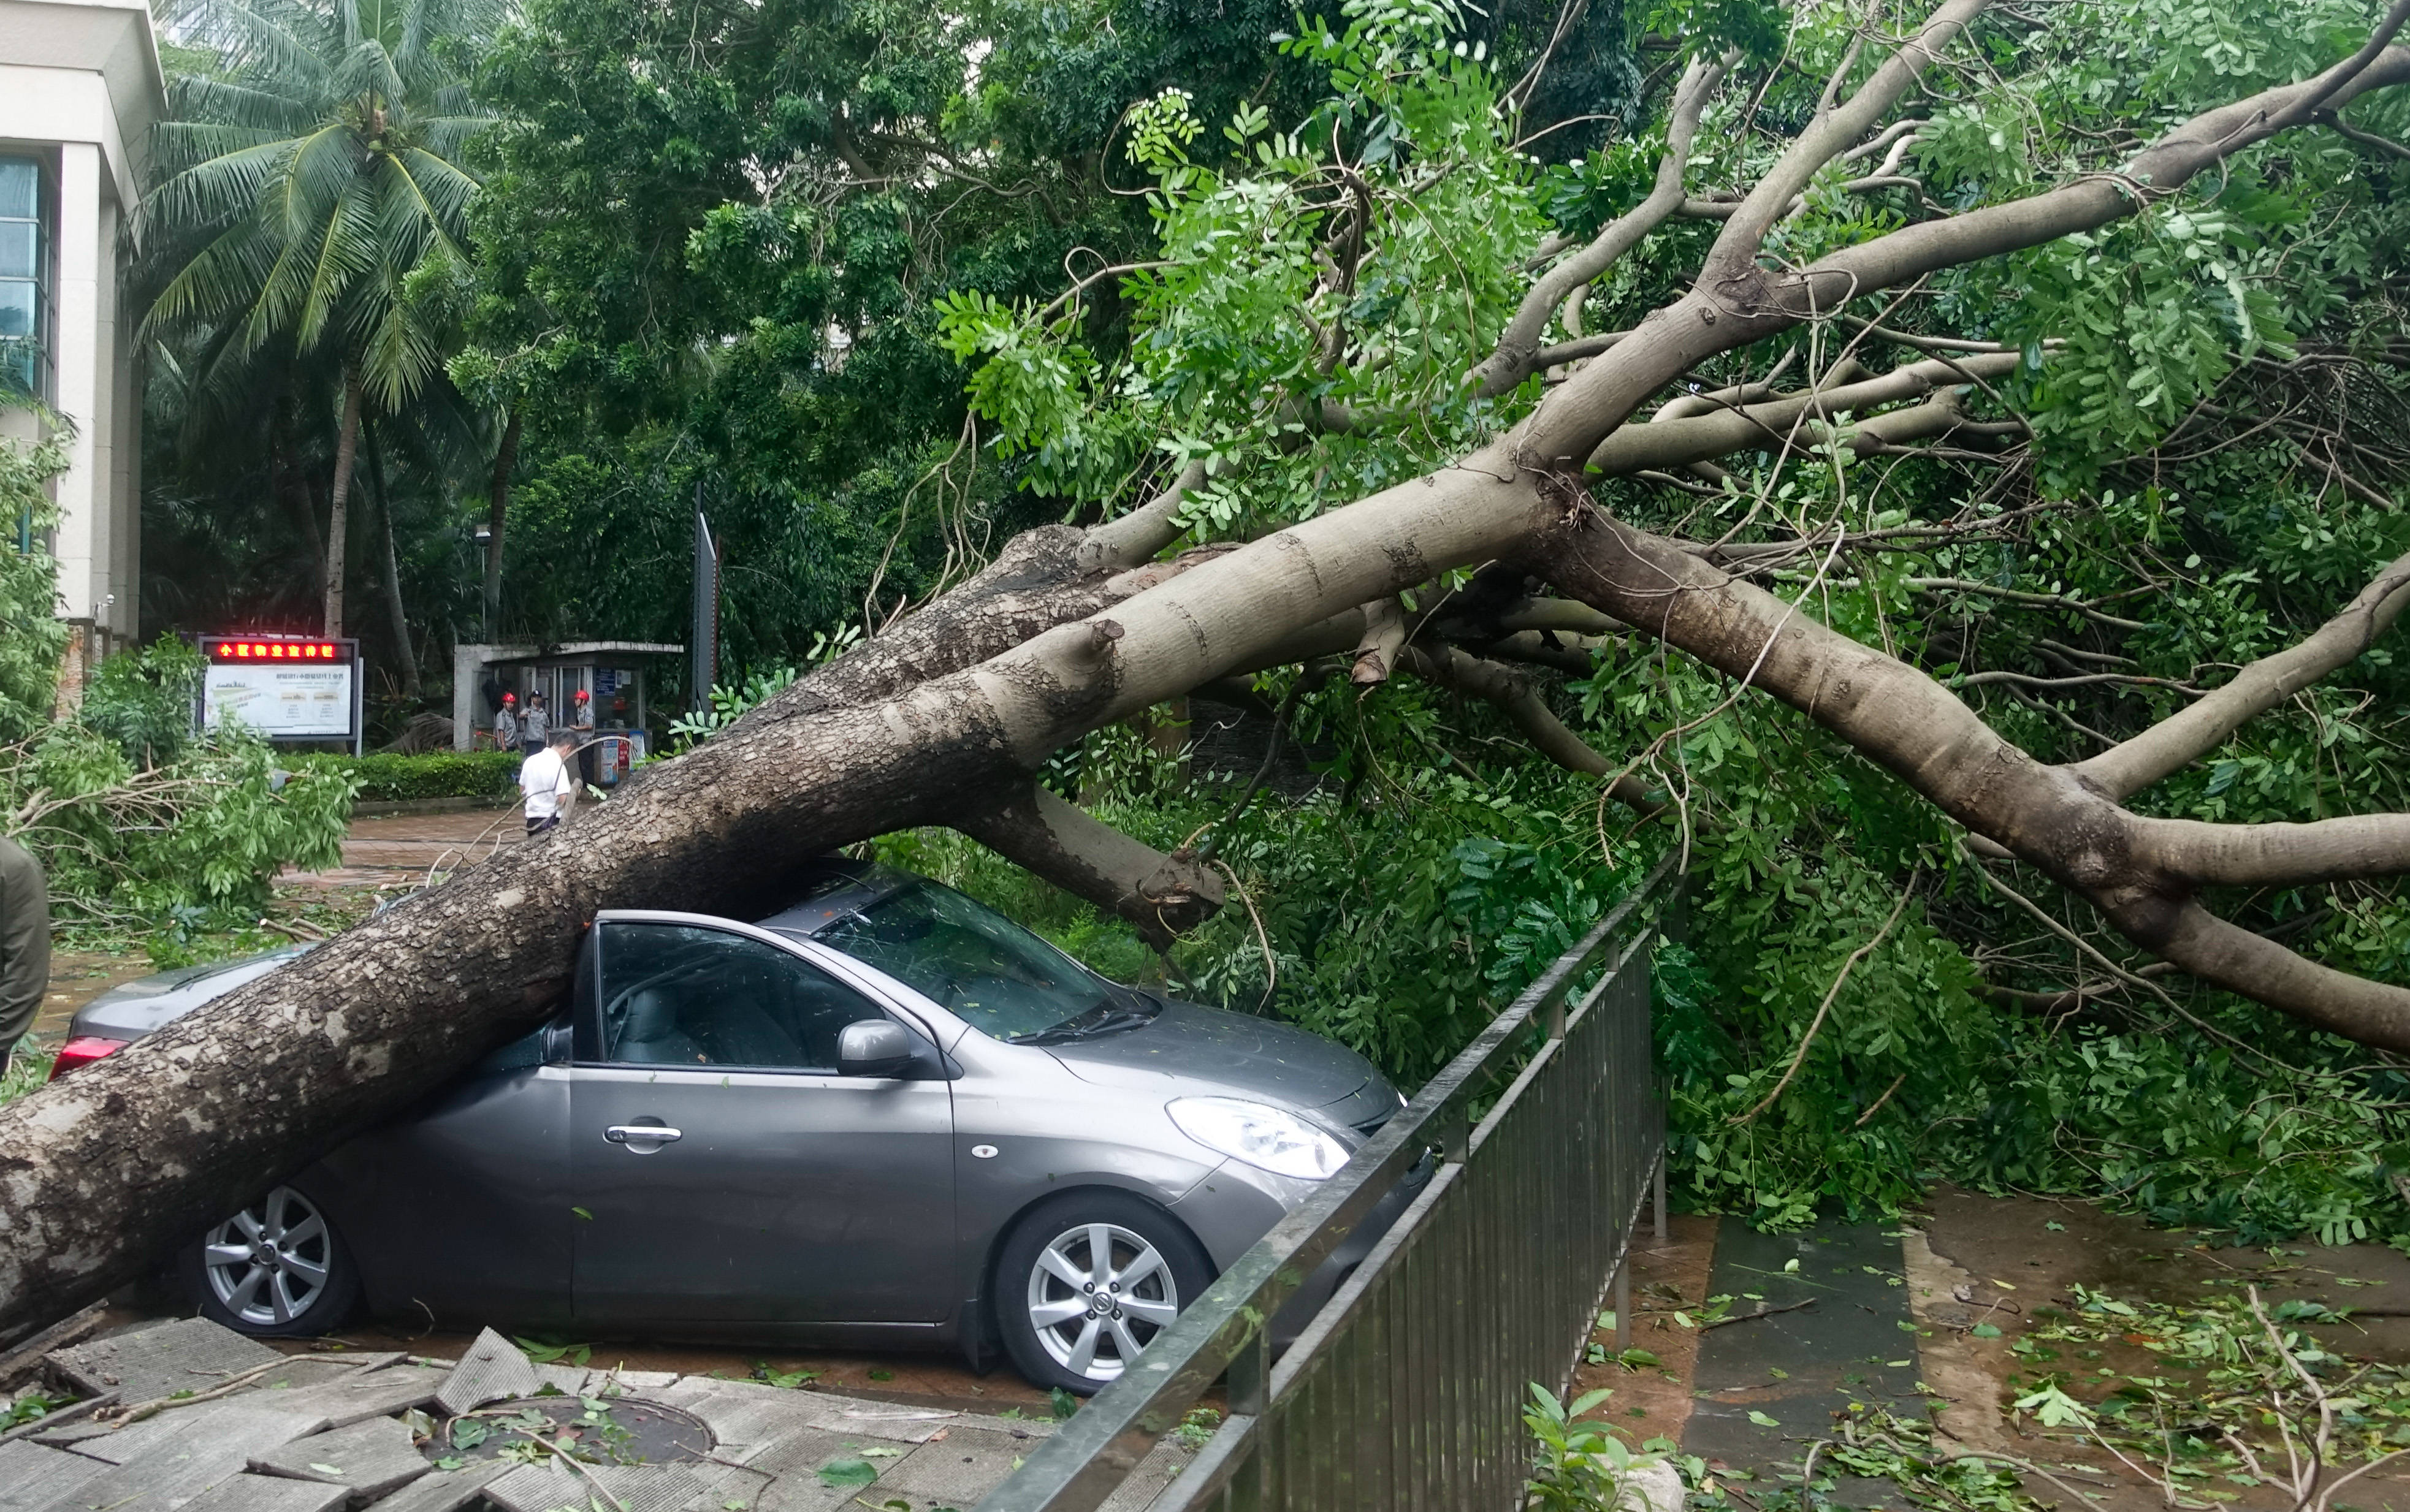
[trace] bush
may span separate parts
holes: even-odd
[[[357,780],[357,799],[369,801],[395,801],[451,798],[485,798],[501,796],[513,791],[521,757],[515,752],[494,752],[414,754],[374,753],[356,757],[331,754],[311,754],[287,757],[288,764],[302,770],[347,774]]]
[[[305,772],[280,781],[276,753],[255,735],[238,731],[196,738],[174,764],[146,768],[128,758],[117,736],[62,722],[33,740],[0,749],[0,809],[15,837],[36,855],[47,872],[52,914],[57,921],[115,928],[172,926],[185,930],[233,928],[255,918],[271,896],[272,880],[286,864],[313,870],[337,864],[352,798],[350,779],[340,773]]]

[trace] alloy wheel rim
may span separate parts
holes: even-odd
[[[204,1238],[204,1272],[215,1300],[242,1321],[258,1326],[283,1325],[303,1314],[324,1290],[332,1271],[331,1234],[323,1216],[309,1200],[291,1188],[279,1187],[259,1202],[213,1228]]]
[[[1028,1277],[1025,1305],[1038,1341],[1057,1364],[1086,1379],[1102,1382],[1117,1378],[1144,1346],[1173,1320],[1181,1303],[1167,1258],[1146,1238],[1116,1224],[1092,1222],[1063,1231],[1041,1249]]]

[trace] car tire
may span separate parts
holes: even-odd
[[[357,1266],[322,1205],[305,1192],[281,1186],[243,1211],[216,1225],[185,1250],[180,1270],[203,1317],[239,1332],[265,1338],[324,1334],[342,1325],[356,1309],[362,1292]]]
[[[1204,1249],[1183,1225],[1155,1205],[1125,1192],[1099,1189],[1065,1194],[1035,1207],[1016,1223],[1000,1250],[993,1292],[995,1315],[1007,1351],[1023,1375],[1036,1385],[1089,1396],[1117,1378],[1130,1359],[1210,1285],[1215,1273]],[[1097,1278],[1099,1247],[1104,1255],[1104,1278]]]

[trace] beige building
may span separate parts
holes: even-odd
[[[29,391],[74,428],[69,468],[54,486],[61,518],[51,545],[60,566],[61,614],[79,628],[61,692],[74,698],[92,662],[138,633],[140,390],[132,342],[133,316],[121,309],[120,274],[140,188],[137,163],[152,124],[164,111],[164,85],[149,13],[143,0],[0,0],[0,384]],[[39,422],[20,404],[0,413],[0,434],[29,439]]]

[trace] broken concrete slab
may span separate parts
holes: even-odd
[[[377,1512],[455,1512],[478,1499],[486,1484],[518,1467],[499,1460],[475,1462],[455,1472],[433,1470],[376,1504]]]
[[[126,1464],[193,1437],[196,1424],[225,1423],[226,1431],[254,1434],[263,1450],[327,1427],[322,1417],[306,1409],[292,1410],[290,1403],[243,1394],[215,1402],[167,1409],[151,1418],[117,1429],[104,1424],[72,1424],[56,1434],[36,1436],[38,1441],[112,1464]]]
[[[534,1363],[532,1367],[538,1379],[538,1386],[527,1394],[532,1394],[547,1385],[555,1388],[564,1394],[580,1395],[587,1390],[588,1379],[594,1374],[585,1367],[550,1363]]]
[[[323,1416],[326,1429],[340,1428],[372,1418],[387,1417],[434,1403],[448,1377],[443,1370],[415,1365],[397,1365],[308,1388],[294,1388],[285,1404],[295,1411],[306,1410]]]
[[[334,1512],[350,1502],[352,1492],[341,1485],[273,1477],[251,1474],[236,1474],[183,1505],[180,1512]]]
[[[70,1494],[109,1469],[106,1462],[63,1450],[22,1441],[0,1446],[0,1512],[30,1512]]]
[[[544,1381],[523,1352],[490,1327],[483,1331],[437,1391],[435,1399],[446,1416],[457,1416],[491,1402],[535,1394]]]
[[[592,1466],[580,1473],[546,1464],[524,1466],[486,1484],[482,1492],[501,1512],[553,1512],[563,1506],[585,1506],[599,1487],[629,1512],[680,1512],[704,1489],[700,1480],[678,1466]]]
[[[890,1488],[917,1504],[924,1501],[960,1508],[973,1505],[1016,1467],[1030,1447],[1030,1441],[990,1431],[956,1427],[945,1430],[908,1454],[879,1479],[883,1497]]]
[[[316,1428],[317,1424],[253,1404],[254,1398],[240,1397],[173,1412],[124,1431],[127,1435],[161,1423],[167,1430],[132,1459],[111,1466],[65,1495],[27,1508],[23,1512],[82,1512],[91,1507],[105,1507],[113,1512],[172,1512],[243,1469],[252,1456],[266,1453]]]
[[[279,1360],[276,1350],[204,1318],[194,1318],[165,1322],[53,1351],[44,1357],[47,1365],[83,1396],[116,1390],[126,1404],[145,1403],[182,1391],[202,1392],[242,1372]]]
[[[410,1429],[395,1418],[379,1417],[297,1440],[248,1462],[253,1474],[317,1481],[346,1487],[362,1502],[372,1502],[429,1473],[433,1466],[416,1450]]]

